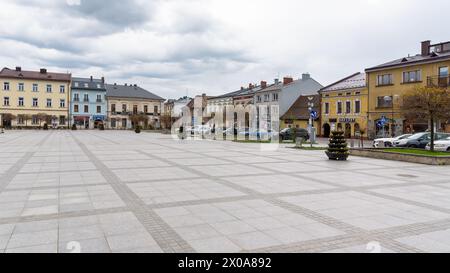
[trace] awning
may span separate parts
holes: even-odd
[[[74,121],[84,122],[85,121],[89,121],[90,117],[88,116],[74,116]]]
[[[102,121],[106,120],[106,116],[104,115],[94,115],[93,118],[94,121]]]

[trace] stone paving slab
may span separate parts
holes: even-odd
[[[69,252],[118,252],[137,253],[178,252],[303,252],[356,253],[403,252],[450,252],[450,205],[448,175],[450,167],[426,166],[407,163],[353,157],[347,162],[329,162],[322,151],[302,151],[291,149],[286,145],[274,146],[205,140],[179,141],[165,135],[119,131],[8,131],[0,136],[0,252],[62,253]]]

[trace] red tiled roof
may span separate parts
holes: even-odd
[[[0,78],[5,78],[28,79],[38,80],[55,81],[65,81],[70,82],[71,80],[71,74],[67,73],[55,73],[51,72],[41,73],[38,71],[34,71],[14,70],[7,68],[3,68],[0,72]]]

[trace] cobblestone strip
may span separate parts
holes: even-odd
[[[153,211],[147,208],[146,204],[133,192],[111,171],[99,160],[95,156],[92,152],[88,150],[86,146],[75,137],[74,136],[76,142],[97,168],[122,200],[155,240],[164,252],[195,252],[193,248],[184,240],[167,224]]]

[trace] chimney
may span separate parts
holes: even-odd
[[[279,79],[277,77],[274,81],[275,84],[278,84],[279,83]]]
[[[293,78],[291,77],[284,77],[283,80],[283,85],[285,85],[289,84],[293,82]]]
[[[431,41],[429,40],[425,41],[424,40],[421,44],[421,50],[422,56],[428,56],[430,53],[430,49]]]
[[[252,90],[254,86],[253,85],[251,82],[249,85],[249,89]]]
[[[310,74],[308,73],[303,73],[302,76],[302,80],[307,80],[311,78]]]
[[[90,76],[90,81],[93,82],[93,76]]]
[[[261,81],[261,83],[260,84],[262,89],[263,89],[267,88],[267,82],[265,81]]]
[[[105,82],[105,78],[103,77],[101,78],[103,85]]]
[[[126,84],[125,82],[125,86],[128,86],[127,82]]]
[[[46,74],[47,73],[47,69],[43,68],[41,68],[40,71],[41,74]]]
[[[21,72],[21,67],[17,66],[19,67],[16,67],[16,71],[19,72]]]

